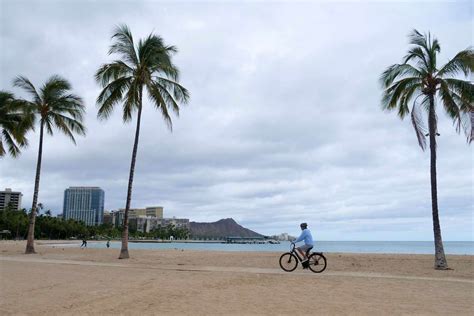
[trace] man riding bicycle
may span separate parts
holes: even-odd
[[[295,249],[303,256],[304,260],[302,262],[304,268],[307,263],[308,259],[307,255],[307,251],[313,248],[313,239],[311,233],[309,229],[307,229],[307,223],[301,223],[300,226],[302,231],[301,235],[292,243],[297,243],[304,240],[304,245],[300,246]]]

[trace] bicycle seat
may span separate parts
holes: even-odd
[[[310,251],[314,248],[312,247],[308,248],[308,250],[306,252],[306,256],[308,257],[310,253]]]

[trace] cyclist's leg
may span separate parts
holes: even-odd
[[[306,254],[307,250],[311,247],[307,245],[303,245],[297,248],[297,249],[302,256],[303,257],[303,261],[309,260],[308,259],[308,258]]]

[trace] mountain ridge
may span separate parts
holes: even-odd
[[[190,234],[192,238],[214,238],[237,237],[265,237],[258,233],[244,227],[239,224],[232,218],[226,218],[213,222],[190,222]]]

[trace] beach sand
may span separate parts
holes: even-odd
[[[80,242],[75,242],[75,247],[52,246],[49,242],[40,241],[36,243],[37,255],[24,255],[25,242],[0,241],[0,315],[22,314],[29,315],[102,315],[106,314],[145,315],[275,315],[283,314],[300,315],[312,314],[327,315],[437,314],[442,315],[474,315],[474,256],[448,256],[448,263],[453,270],[436,272],[433,268],[433,255],[354,254],[327,253],[328,269],[319,275],[300,268],[290,273],[283,272],[278,265],[280,253],[228,252],[165,250],[134,250],[130,252],[131,260],[117,260],[118,249],[79,249]]]

